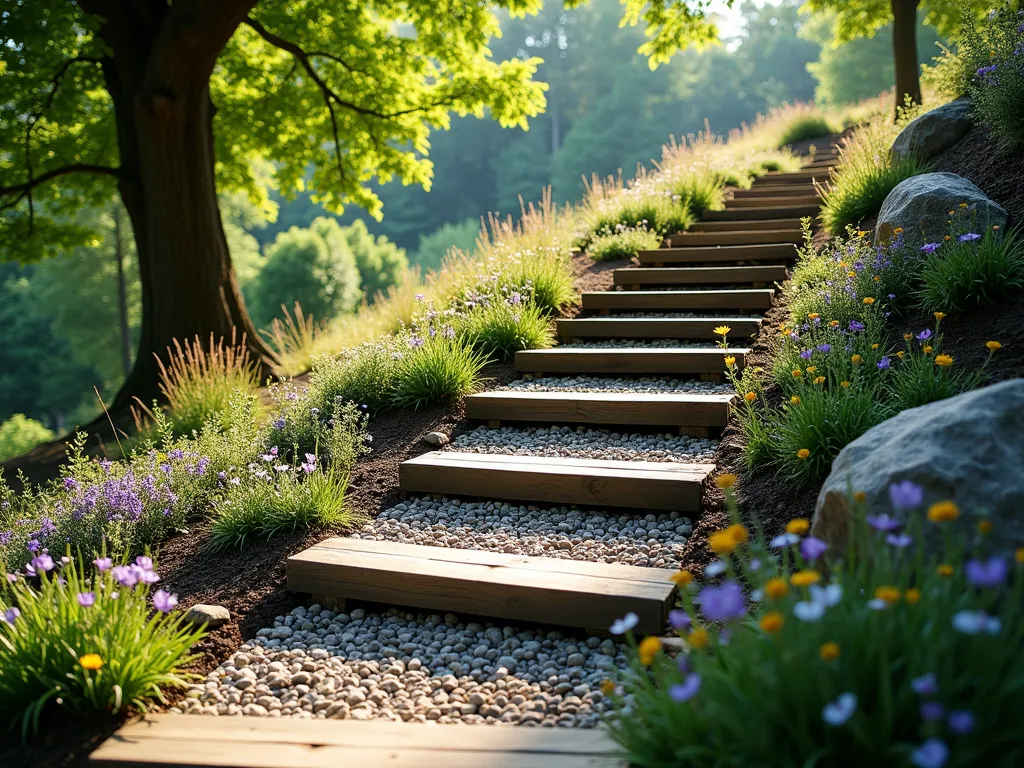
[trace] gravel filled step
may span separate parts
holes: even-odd
[[[434,451],[403,462],[399,470],[399,486],[405,492],[460,495],[472,497],[541,502],[556,504],[580,504],[598,507],[623,507],[642,510],[653,509],[693,512],[699,510],[702,481],[714,470],[714,465],[519,456],[506,456]]]
[[[693,224],[687,231],[692,232],[726,232],[801,229],[802,223],[800,218],[790,218],[788,219],[774,219],[747,221],[700,221]],[[767,247],[763,246],[746,246],[749,247]]]
[[[603,731],[568,732],[545,729],[465,729],[455,739],[450,731],[425,724],[367,721],[224,718],[184,718],[174,715],[149,715],[124,725],[90,757],[90,763],[99,766],[206,766],[220,768],[281,768],[285,766],[308,768],[336,768],[345,764],[367,768],[478,768],[485,765],[494,768],[611,768],[622,764],[615,756],[617,747]]]
[[[708,211],[704,212],[704,218],[709,221],[734,221],[813,217],[817,216],[821,212],[820,204],[816,202],[809,204],[798,205],[786,204],[776,204],[760,206],[740,207],[727,206],[725,210]],[[775,199],[772,203],[779,203],[779,199]]]
[[[714,330],[724,325],[731,329],[730,334],[737,338],[747,338],[757,333],[760,327],[759,319],[732,317],[694,318],[659,318],[653,317],[639,318],[601,317],[565,319],[556,321],[556,334],[562,338],[611,338],[716,340],[720,337]]]
[[[812,185],[789,184],[791,185],[784,185],[752,187],[748,189],[737,189],[732,192],[732,201],[744,199],[780,196],[785,197],[809,197],[815,199],[820,197],[818,188]]]
[[[623,291],[587,292],[582,294],[582,310],[587,311],[619,310],[624,311],[684,310],[766,310],[771,307],[774,288],[758,289],[691,291]]]
[[[664,628],[675,587],[665,570],[625,565],[583,562],[554,558],[544,558],[343,537],[329,538],[287,559],[287,588],[292,591],[427,609],[454,611],[489,617],[585,628],[605,628],[630,610],[640,618],[639,631],[656,633]]]
[[[731,246],[787,243],[798,244],[803,242],[802,230],[798,227],[794,228],[767,230],[737,230],[722,232],[685,232],[672,235],[667,239],[669,247],[710,246]],[[704,215],[706,219],[714,214],[737,213],[736,211],[707,211]],[[759,215],[749,217],[755,219],[771,218]]]
[[[666,376],[658,377],[572,376],[546,377],[536,377],[529,375],[492,390],[498,392],[565,392],[683,394],[733,394],[733,388],[730,383],[674,378]]]
[[[666,248],[654,250],[643,250],[638,253],[639,263],[643,266],[655,266],[708,263],[731,263],[743,261],[755,261],[786,262],[794,260],[798,254],[795,244],[789,243],[712,247]]]
[[[617,269],[613,271],[613,285],[618,286],[679,285],[709,285],[718,284],[773,283],[786,279],[787,269],[785,265],[759,265],[753,266],[679,267],[655,268],[635,268]]]
[[[693,427],[725,427],[733,394],[698,395],[686,394],[672,394],[614,393],[499,391],[473,395],[465,399],[467,418],[492,421],[517,421],[586,424],[603,424]]]
[[[821,202],[820,198],[816,193],[798,195],[781,195],[777,194],[767,195],[746,196],[732,199],[726,202],[726,209],[741,208],[751,208],[756,207],[760,208],[794,206],[820,206]],[[759,188],[751,191],[759,192],[766,188]]]
[[[729,348],[725,349],[707,348],[656,349],[607,348],[601,349],[573,348],[562,348],[520,351],[516,353],[515,362],[517,370],[531,373],[608,374],[721,374],[724,370],[723,356],[733,356],[737,366],[742,369],[747,348]]]

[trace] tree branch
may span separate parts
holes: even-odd
[[[13,199],[3,203],[0,207],[0,211],[9,209],[30,195],[33,189],[54,179],[63,176],[76,173],[90,173],[107,175],[119,177],[121,173],[120,168],[89,164],[72,164],[50,170],[23,183],[6,186],[0,186],[0,197],[15,195]]]

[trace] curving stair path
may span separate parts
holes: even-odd
[[[612,621],[630,611],[638,615],[638,633],[662,633],[675,596],[671,576],[692,517],[699,514],[703,482],[714,472],[712,439],[726,426],[733,395],[722,381],[723,355],[732,355],[742,367],[747,347],[716,348],[714,327],[730,325],[729,341],[754,338],[801,241],[800,218],[819,214],[817,182],[825,182],[836,153],[826,150],[795,173],[767,173],[687,231],[670,237],[664,248],[639,253],[639,266],[614,270],[614,291],[583,293],[580,316],[557,321],[558,347],[518,352],[515,363],[524,380],[467,398],[466,417],[485,425],[444,449],[423,454],[400,466],[400,486],[413,496],[352,536],[327,539],[287,560],[287,587],[313,596],[318,607],[294,611],[212,674],[184,711],[200,714],[276,714],[257,702],[285,702],[275,717],[196,718],[162,714],[129,724],[92,754],[91,763],[108,766],[209,766],[247,768],[334,766],[356,760],[362,766],[517,766],[621,766],[604,731],[532,728],[436,729],[427,720],[592,726],[601,712],[597,681],[625,656],[606,633]],[[395,650],[363,655],[365,669],[350,657],[347,673],[375,681],[367,690],[400,687],[421,664],[415,659],[386,668],[388,660],[433,653],[433,677],[412,679],[430,697],[426,714],[397,695],[394,711],[368,708],[346,687],[343,699],[323,698],[301,711],[331,653],[302,648],[301,663],[278,668],[283,696],[271,677],[244,671],[296,653],[292,626],[311,633],[326,622],[330,633],[367,627],[373,634],[393,625]],[[438,613],[428,618],[395,610],[376,618],[357,608],[346,613],[346,599]],[[447,611],[543,627],[533,630],[461,622]],[[451,645],[459,632],[483,643],[471,665],[455,660],[468,643]],[[263,698],[244,695],[245,675],[269,686]],[[549,628],[576,628],[575,640]],[[505,654],[478,656],[484,646]],[[321,645],[345,643],[328,635]]]

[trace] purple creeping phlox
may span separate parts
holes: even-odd
[[[968,561],[965,567],[965,574],[968,582],[975,586],[986,588],[993,588],[1001,586],[1007,579],[1009,572],[1009,566],[1006,560],[998,557],[992,557],[985,561],[974,559]]]
[[[159,611],[163,613],[168,613],[174,609],[178,603],[178,599],[176,595],[167,592],[162,589],[154,593],[153,598],[154,607]]]
[[[951,732],[956,735],[965,735],[974,729],[974,714],[967,710],[958,710],[950,712],[947,718],[947,724]]]
[[[942,768],[948,759],[949,755],[949,748],[944,742],[936,738],[929,739],[913,750],[911,757],[912,764],[918,768]]]
[[[894,483],[889,486],[889,497],[891,502],[896,509],[907,510],[912,509],[920,506],[923,501],[924,495],[923,488],[908,480],[904,480],[897,483]],[[879,530],[892,530],[892,528],[879,528]]]
[[[32,559],[30,563],[26,565],[26,573],[31,576],[40,575],[53,569],[55,564],[50,556],[45,552]]]
[[[879,515],[870,515],[866,517],[866,521],[869,526],[878,531],[885,532],[895,531],[902,527],[902,522],[897,519],[892,517],[884,513]]]
[[[901,549],[908,547],[913,541],[913,537],[905,533],[891,533],[886,536],[886,542],[890,545],[896,548]]]
[[[77,594],[76,599],[79,605],[86,608],[91,607],[95,604],[95,594],[92,592],[85,592]]]
[[[938,250],[941,244],[939,243],[927,243],[921,247],[921,251],[925,252],[927,254],[933,253]]]
[[[695,673],[691,673],[685,678],[683,683],[672,685],[669,689],[669,695],[674,701],[682,703],[691,699],[699,692],[701,685],[701,676]]]
[[[801,541],[800,548],[802,556],[809,562],[814,562],[824,554],[829,548],[828,544],[824,541],[813,536],[809,536]]]
[[[701,612],[708,621],[728,621],[741,618],[746,615],[745,599],[741,588],[734,582],[727,582],[717,587],[706,587],[699,592],[696,600],[700,605]]]
[[[981,238],[981,235],[976,233],[965,233],[957,238],[959,242],[972,242],[977,240]]]
[[[691,618],[683,611],[677,609],[670,611],[668,618],[669,625],[676,630],[683,630],[691,624]]]
[[[891,361],[888,356],[884,356],[877,362],[877,367],[880,371],[886,369],[890,367]]]
[[[847,692],[842,694],[834,701],[827,704],[822,711],[822,718],[828,724],[834,726],[840,726],[845,724],[852,717],[856,710],[857,706],[857,696],[852,692]]]

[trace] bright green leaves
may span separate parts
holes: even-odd
[[[622,25],[634,26],[642,22],[645,26],[648,39],[639,49],[640,53],[647,56],[652,70],[669,60],[674,53],[691,45],[699,47],[717,40],[717,28],[706,15],[708,0],[620,0],[625,8]],[[726,5],[733,6],[733,0],[726,0]]]

